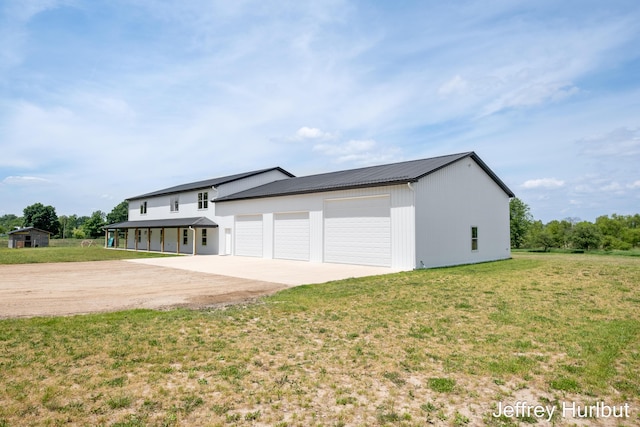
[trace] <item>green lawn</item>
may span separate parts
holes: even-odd
[[[488,425],[499,426],[546,424],[530,416],[493,418],[497,402],[514,403],[519,400],[559,407],[564,402],[630,404],[632,417],[608,425],[631,426],[640,423],[640,259],[631,257],[519,253],[513,260],[450,268],[417,271],[292,288],[250,305],[207,311],[174,310],[162,312],[145,310],[58,318],[0,320],[0,426],[41,425],[169,426],[173,425],[360,426]],[[553,425],[574,424],[556,413]]]
[[[155,253],[130,251],[110,249],[106,249],[102,246],[92,246],[88,247],[74,246],[54,246],[43,248],[32,248],[10,249],[5,245],[0,248],[0,264],[48,263],[61,262],[69,262],[90,261],[113,260],[167,256],[172,255]]]

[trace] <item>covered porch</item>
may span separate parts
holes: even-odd
[[[111,224],[104,226],[105,234],[105,249],[119,249],[151,251],[165,253],[188,254],[194,255],[201,254],[218,254],[218,247],[217,224],[207,217],[196,217],[192,218],[177,218],[157,220],[129,221]]]

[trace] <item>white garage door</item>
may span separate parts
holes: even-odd
[[[235,249],[236,255],[243,256],[247,256],[262,257],[263,253],[263,234],[262,215],[242,215],[240,216],[236,216],[235,227],[235,238],[236,236]]]
[[[391,237],[390,214],[390,196],[380,196],[338,200],[329,200],[325,202],[325,216],[324,225],[325,239],[324,256],[325,262],[329,262],[383,266],[391,266]]]
[[[274,215],[274,257],[281,259],[304,260],[308,261],[310,252],[309,225],[309,212],[300,212],[298,213],[279,213]]]

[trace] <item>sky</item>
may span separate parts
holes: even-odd
[[[58,215],[89,215],[97,209],[108,213],[124,199],[178,184],[278,166],[298,176],[470,151],[475,151],[521,200],[528,204],[534,218],[544,222],[571,217],[591,221],[600,215],[640,213],[640,4],[637,0],[524,0],[462,1],[243,0],[0,0],[0,213],[21,215],[24,208],[36,202],[54,206]]]

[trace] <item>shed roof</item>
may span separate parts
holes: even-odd
[[[421,178],[464,158],[469,157],[473,158],[478,164],[500,187],[509,197],[515,197],[513,193],[474,152],[467,152],[443,156],[361,168],[320,174],[279,180],[214,200],[218,202],[269,197],[339,190],[416,182]]]
[[[9,235],[13,234],[22,233],[30,231],[38,231],[44,233],[51,234],[51,232],[34,227],[30,226],[31,227],[26,227],[19,229],[14,230],[7,233]]]
[[[270,171],[277,170],[290,177],[294,177],[294,175],[280,167],[269,168],[253,171],[227,176],[215,178],[183,184],[159,190],[126,199],[129,201],[162,195],[178,193],[182,192],[215,187],[224,184]]]
[[[155,220],[127,221],[106,225],[101,228],[110,230],[117,229],[146,228],[169,228],[186,227],[209,228],[214,228],[218,227],[218,224],[206,217],[194,217],[190,218],[175,218]]]

